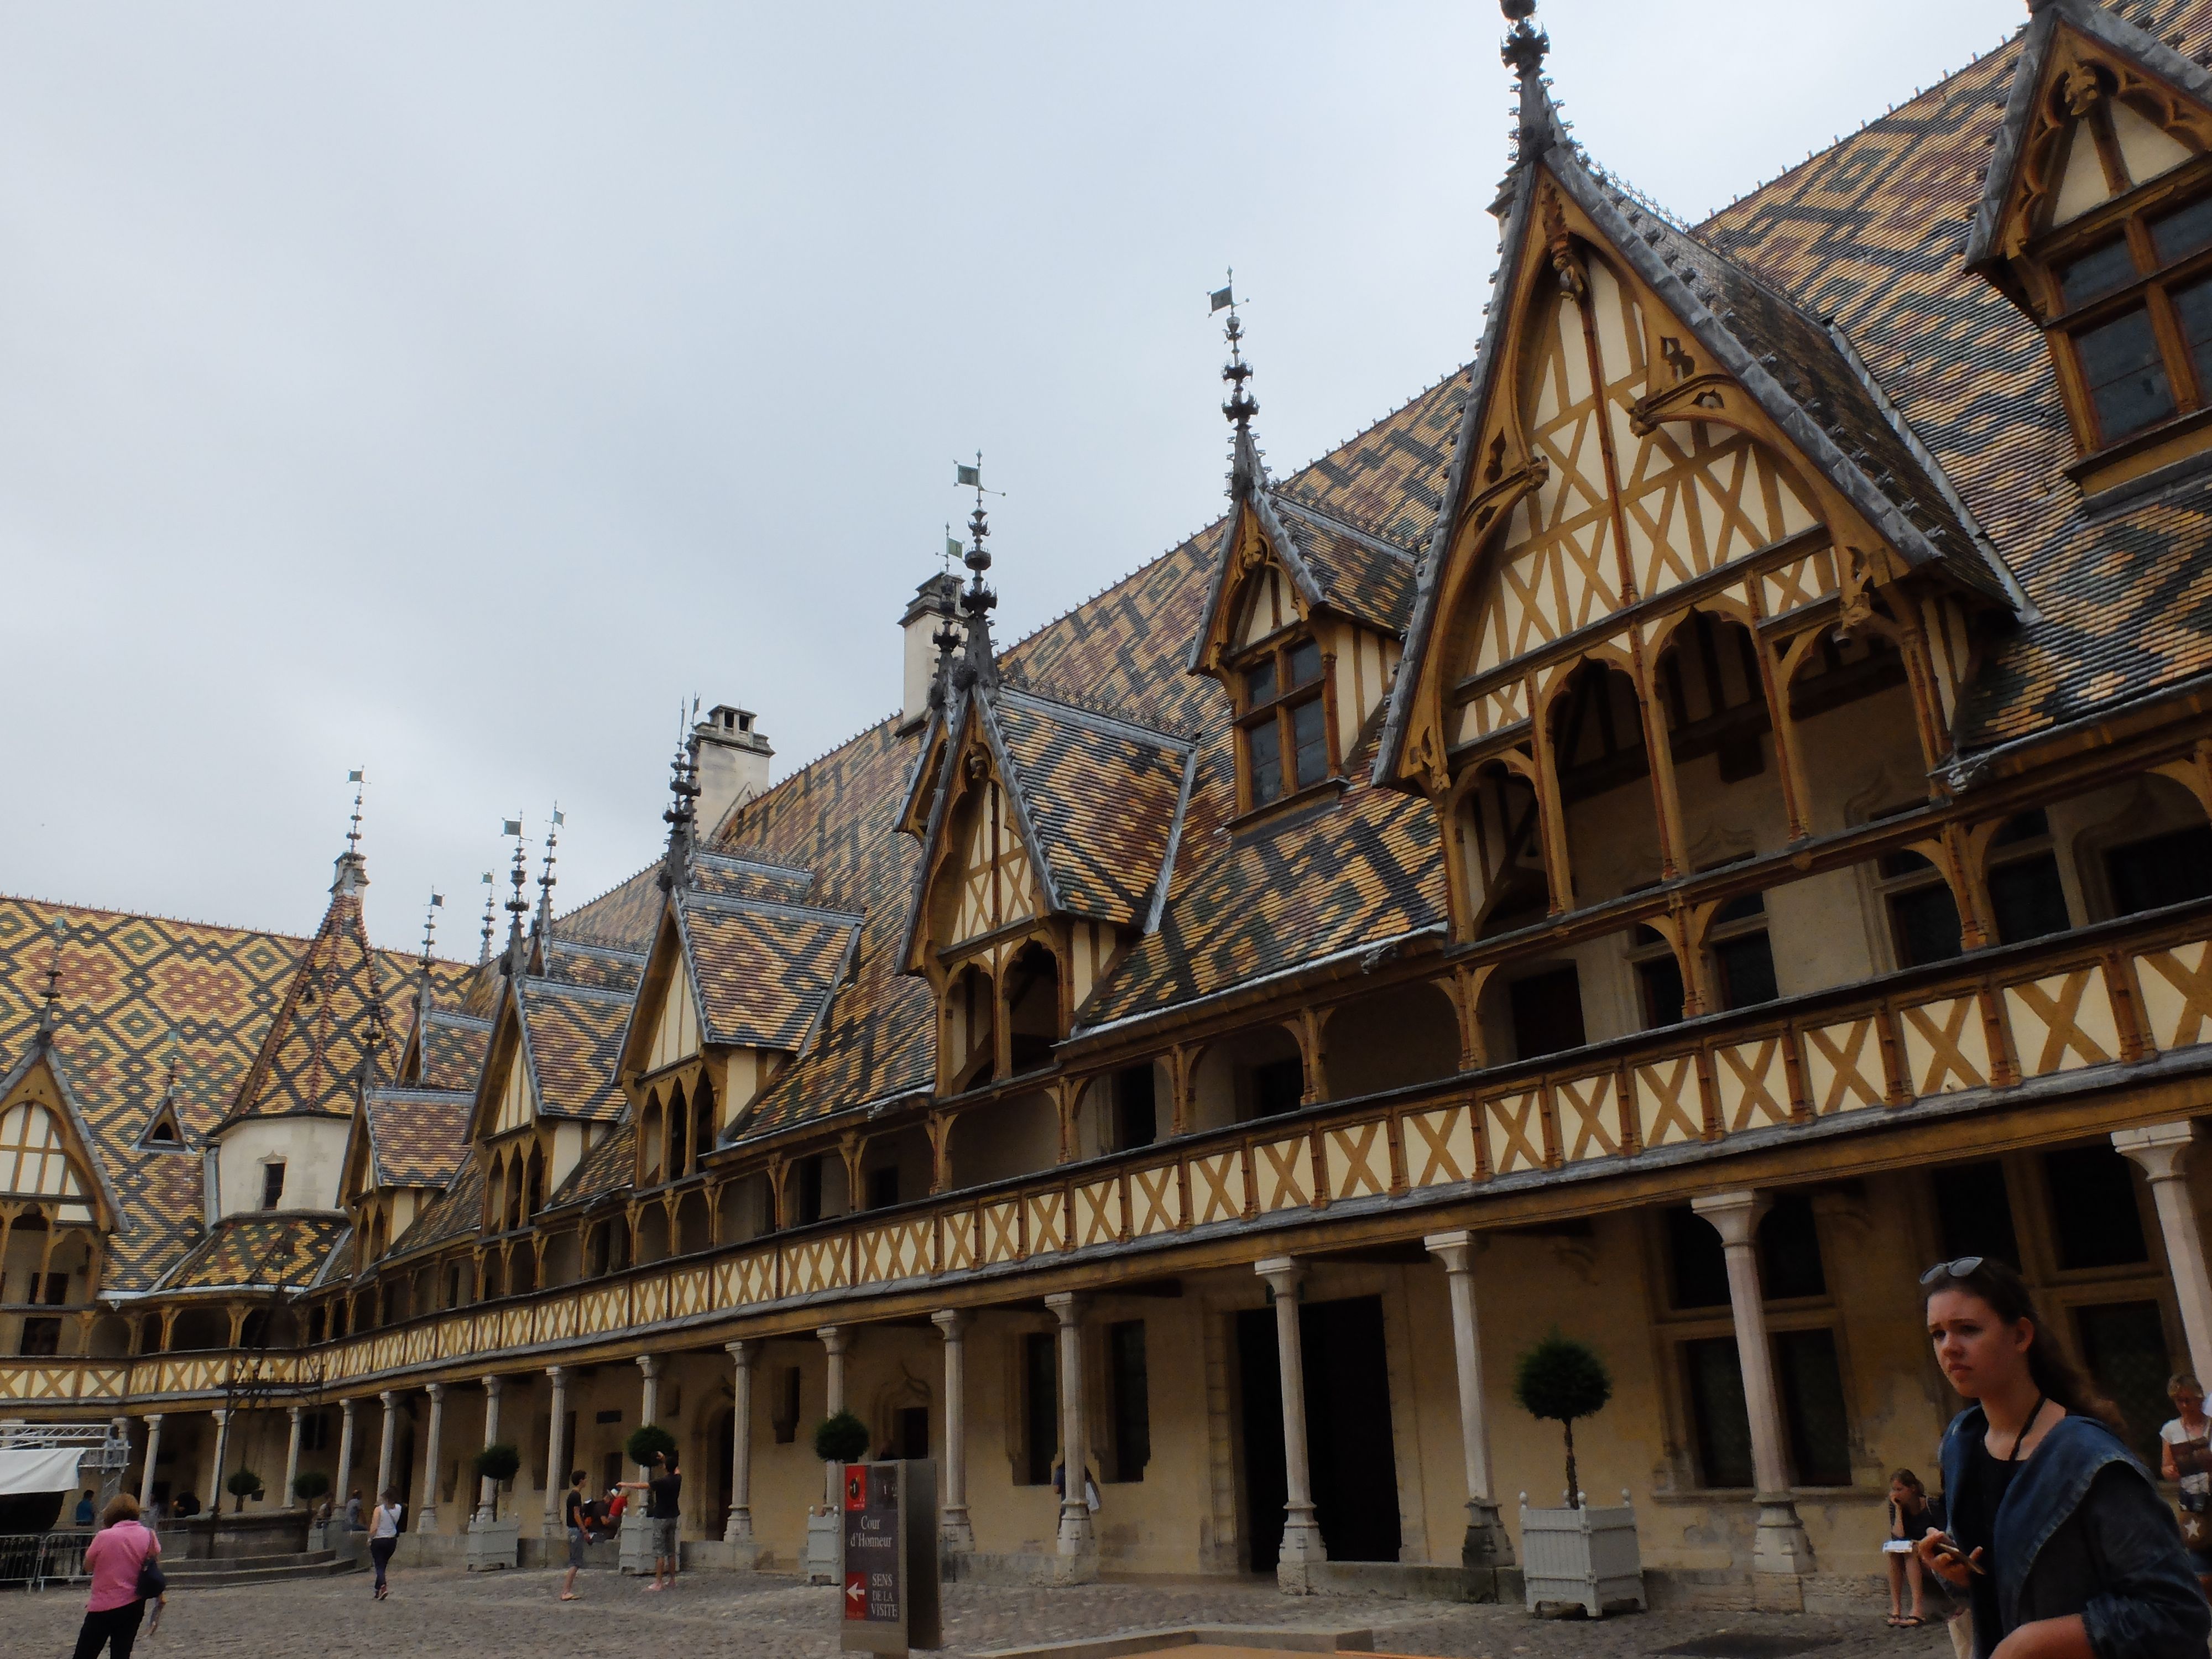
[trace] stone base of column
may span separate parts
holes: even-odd
[[[1279,1588],[1287,1594],[1313,1594],[1316,1587],[1310,1568],[1327,1562],[1327,1549],[1318,1525],[1310,1508],[1304,1512],[1287,1515],[1278,1559],[1277,1575]]]
[[[753,1528],[749,1510],[733,1508],[728,1516],[722,1538],[724,1543],[734,1546],[752,1542]]]
[[[437,1507],[434,1504],[425,1504],[419,1509],[414,1530],[420,1534],[434,1533],[437,1529]]]
[[[941,1512],[939,1530],[940,1554],[972,1554],[975,1548],[974,1531],[968,1510],[964,1506],[957,1509],[945,1509]]]
[[[1062,1508],[1057,1537],[1057,1553],[1063,1556],[1095,1555],[1097,1548],[1096,1539],[1089,1511],[1086,1506],[1077,1505]]]
[[[1486,1603],[1507,1599],[1508,1584],[1500,1573],[1516,1565],[1510,1537],[1503,1522],[1497,1503],[1487,1500],[1468,1501],[1468,1523],[1462,1540],[1462,1566],[1468,1574],[1469,1595],[1474,1601]]]
[[[1753,1549],[1753,1587],[1759,1607],[1802,1608],[1802,1580],[1814,1571],[1814,1552],[1791,1498],[1762,1497],[1760,1500]]]

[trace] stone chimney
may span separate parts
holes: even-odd
[[[958,578],[948,572],[929,578],[919,586],[901,621],[904,641],[902,732],[918,727],[927,716],[929,691],[937,667],[938,648],[933,637],[941,623],[950,619],[957,633],[961,627],[954,613],[961,590]]]
[[[694,726],[699,794],[696,807],[701,840],[710,837],[732,808],[763,793],[768,788],[773,749],[764,736],[757,730],[754,713],[726,705],[718,705]]]

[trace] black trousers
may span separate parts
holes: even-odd
[[[145,1613],[146,1602],[140,1599],[112,1609],[86,1613],[72,1659],[98,1659],[103,1649],[108,1649],[114,1659],[130,1659]]]
[[[397,1537],[374,1539],[370,1545],[370,1553],[374,1571],[374,1586],[383,1588],[386,1581],[386,1568],[398,1541]]]

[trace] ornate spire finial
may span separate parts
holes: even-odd
[[[522,967],[525,940],[523,920],[531,908],[523,893],[526,880],[526,857],[522,818],[519,817],[504,821],[504,833],[514,838],[510,878],[512,893],[504,906],[511,916],[507,949],[509,977],[519,977]]]
[[[1210,294],[1212,312],[1229,311],[1224,334],[1230,346],[1231,358],[1222,369],[1222,378],[1231,387],[1231,397],[1221,407],[1233,430],[1231,485],[1233,493],[1246,493],[1257,485],[1261,472],[1250,422],[1260,408],[1246,385],[1254,372],[1251,365],[1242,357],[1241,345],[1243,336],[1234,288],[1232,267],[1224,288]]]
[[[670,891],[686,880],[696,824],[696,803],[702,789],[696,780],[696,757],[694,744],[680,738],[672,759],[670,788],[672,801],[662,816],[670,828],[669,844],[659,882],[663,890]]]
[[[420,961],[421,971],[426,979],[431,971],[436,912],[443,904],[442,895],[434,890],[430,894],[426,908],[424,933]]]
[[[40,1045],[49,1044],[58,1028],[63,936],[63,918],[58,912],[52,921],[50,931],[52,950],[36,1037]]]
[[[965,620],[965,652],[952,674],[955,687],[964,692],[978,684],[996,684],[998,678],[994,653],[989,633],[988,613],[996,605],[996,595],[983,580],[993,562],[984,543],[990,533],[984,503],[986,491],[981,482],[981,452],[978,451],[975,465],[956,464],[956,483],[975,489],[975,504],[969,520],[970,543],[963,558],[972,576],[959,601]]]
[[[366,866],[359,849],[362,835],[362,805],[365,786],[365,769],[356,769],[349,771],[347,779],[356,786],[347,839],[347,849],[336,860],[332,893],[351,894],[367,884]]]
[[[485,888],[484,913],[482,926],[479,967],[488,964],[491,958],[491,941],[495,928],[495,884],[493,872],[487,871],[482,873],[482,882]]]
[[[1532,22],[1537,0],[1500,0],[1501,11],[1513,27],[1501,47],[1501,58],[1523,82],[1532,82],[1540,73],[1549,46],[1548,34]]]
[[[962,554],[962,544],[951,535],[949,522],[945,525],[942,575],[936,584],[932,606],[940,620],[931,636],[938,654],[927,700],[930,708],[941,714],[947,702],[953,657],[963,638],[955,621],[959,586],[951,571],[952,560]]]
[[[552,919],[551,892],[556,882],[553,873],[557,841],[557,830],[566,821],[556,804],[552,812],[546,839],[542,872],[538,880],[540,894],[538,916],[534,924],[534,930],[540,938],[550,939]]]

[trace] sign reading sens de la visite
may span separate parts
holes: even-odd
[[[843,1471],[842,1507],[842,1546],[841,1647],[846,1650],[890,1656],[941,1646],[934,1462],[922,1459],[846,1464]]]

